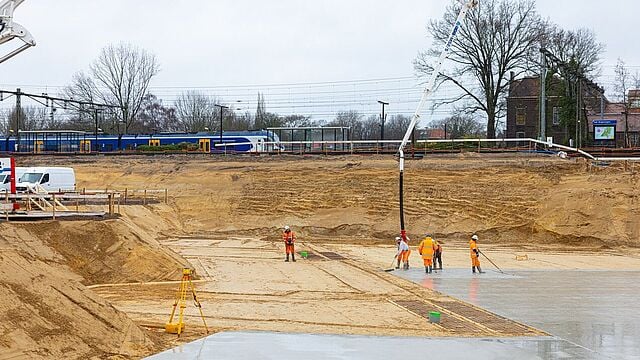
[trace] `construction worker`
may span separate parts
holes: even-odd
[[[398,249],[397,256],[396,254],[397,260],[397,264],[396,269],[400,268],[401,262],[403,265],[403,269],[408,271],[409,267],[409,258],[411,251],[409,246],[406,240],[400,237],[396,237],[396,242]]]
[[[434,270],[442,270],[442,247],[439,241],[438,241],[434,239],[434,245],[435,251],[433,257],[433,266]]]
[[[296,238],[295,232],[291,231],[290,227],[285,225],[284,230],[284,231],[282,235],[285,246],[286,254],[286,258],[285,262],[289,262],[289,255],[291,255],[293,263],[294,262],[296,262],[295,258],[294,245]]]
[[[420,243],[418,248],[419,252],[422,256],[424,265],[425,267],[425,271],[427,274],[432,273],[433,269],[433,258],[435,250],[435,246],[434,241],[431,236],[432,235],[427,234],[424,239]]]
[[[470,254],[472,265],[472,273],[476,273],[476,267],[479,273],[483,273],[480,266],[479,255],[480,257],[480,251],[478,247],[477,242],[479,238],[475,233],[471,238],[470,243],[469,241],[470,249]]]

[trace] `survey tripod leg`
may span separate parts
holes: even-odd
[[[184,330],[185,326],[184,321],[184,313],[186,306],[187,294],[193,297],[194,304],[199,310],[200,315],[205,327],[206,333],[209,333],[208,327],[206,323],[201,304],[198,300],[192,280],[193,270],[185,268],[183,269],[183,273],[179,288],[176,294],[176,298],[173,305],[169,321],[165,326],[165,332],[180,335]],[[173,322],[178,307],[179,307],[178,314],[178,319],[176,323]]]

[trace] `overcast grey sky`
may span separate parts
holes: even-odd
[[[310,99],[322,97],[332,105],[329,110],[318,111],[317,115],[328,116],[333,112],[353,107],[366,113],[375,111],[370,103],[386,95],[396,101],[395,112],[410,113],[421,90],[412,77],[412,62],[418,51],[431,45],[425,29],[428,20],[441,17],[449,0],[330,0],[316,1],[282,0],[263,1],[251,0],[182,1],[156,0],[26,0],[15,14],[15,20],[29,29],[38,42],[37,46],[0,66],[0,88],[11,89],[19,85],[25,90],[54,93],[69,81],[76,71],[86,69],[105,44],[125,41],[138,45],[156,54],[163,70],[152,83],[152,90],[170,102],[186,87],[210,87],[202,91],[222,96],[228,102],[243,100],[247,107],[259,89],[265,90],[268,110],[270,98],[276,104],[274,111],[285,113],[312,111],[310,107],[286,108],[287,99],[293,104],[303,104],[302,96]],[[607,48],[603,61],[603,76],[599,81],[608,86],[612,81],[613,66],[619,56],[640,71],[640,51],[632,34],[637,32],[637,14],[640,9],[640,2],[628,0],[538,0],[538,9],[541,14],[566,28],[591,27]],[[284,86],[272,84],[297,84],[387,78],[383,81]],[[360,92],[371,96],[358,97]]]

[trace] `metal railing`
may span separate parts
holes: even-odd
[[[576,154],[593,161],[640,161],[640,157],[617,157],[595,156],[581,149],[530,138],[519,138],[485,139],[475,138],[477,139],[452,139],[430,140],[418,140],[406,153],[431,153],[456,151],[501,152],[528,152],[551,151],[564,151]],[[276,149],[267,153],[286,154],[369,154],[373,153],[380,154],[392,154],[397,152],[397,146],[402,142],[398,140],[351,140],[349,141],[291,141],[263,143],[263,146]],[[235,145],[250,145],[250,143],[216,144],[215,147],[221,147],[225,149],[225,154],[234,154],[231,148]],[[266,152],[258,148],[254,153],[258,154]]]
[[[99,214],[91,208],[105,206],[107,210],[103,213],[111,215],[120,214],[120,206],[136,204],[143,205],[154,203],[168,203],[168,189],[132,189],[126,188],[122,191],[110,189],[92,190],[83,189],[78,192],[53,193],[41,192],[29,192],[13,194],[5,192],[1,199],[5,200],[0,203],[0,210],[8,221],[10,216],[18,214],[28,215],[35,212],[51,214],[53,219],[64,214],[87,215]]]

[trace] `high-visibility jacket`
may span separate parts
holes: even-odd
[[[470,247],[470,256],[472,259],[475,258],[479,257],[479,250],[476,241],[472,240],[471,239],[469,243]]]
[[[283,232],[282,238],[283,236],[283,241],[288,245],[295,243],[296,237],[295,232],[291,231],[287,232]]]
[[[434,241],[431,237],[427,237],[423,239],[419,245],[418,249],[423,258],[432,258],[435,250],[435,246]]]

